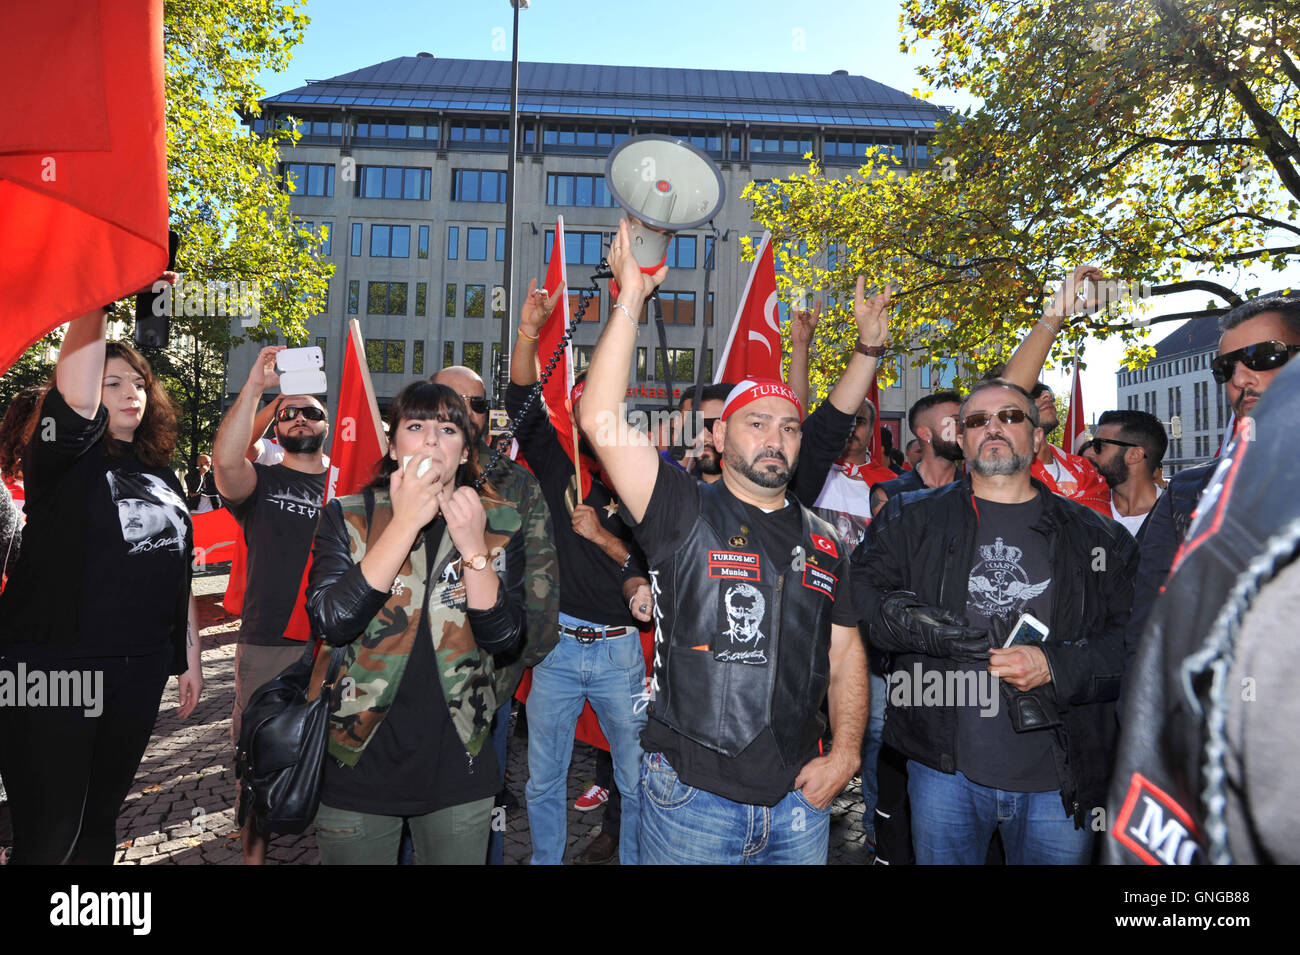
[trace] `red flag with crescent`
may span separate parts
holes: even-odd
[[[782,345],[778,314],[778,296],[770,232],[764,232],[722,355],[717,367],[715,382],[737,383],[750,378],[757,379],[782,380]]]

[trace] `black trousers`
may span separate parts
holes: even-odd
[[[0,773],[8,792],[14,834],[12,864],[113,864],[117,817],[147,747],[167,680],[172,651],[168,649],[146,656],[80,658],[25,663],[29,688],[33,671],[91,674],[80,679],[84,694],[79,705],[47,705],[68,700],[47,699],[45,705],[0,705]],[[20,664],[9,658],[0,658],[0,679],[16,681]],[[86,715],[87,710],[101,709],[97,715]]]
[[[621,794],[615,782],[612,757],[609,751],[597,748],[595,759],[595,783],[609,791],[609,797],[602,811],[602,832],[609,834],[618,839],[621,822]]]

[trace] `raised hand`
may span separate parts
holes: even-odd
[[[865,278],[859,274],[856,282],[854,300],[854,318],[858,329],[859,341],[869,346],[881,346],[888,340],[888,313],[892,292],[892,286],[888,285],[879,293],[868,298],[865,294]]]
[[[557,288],[548,296],[548,289],[537,289],[537,281],[532,279],[520,313],[520,328],[527,335],[535,339],[546,323],[564,292],[564,287]]]
[[[487,551],[485,539],[486,514],[479,496],[471,487],[465,486],[454,489],[444,488],[440,494],[441,508],[453,543],[463,557],[472,558]]]
[[[575,506],[572,517],[572,529],[580,536],[595,543],[599,543],[605,533],[597,518],[594,508],[585,504],[580,504]]]
[[[1097,309],[1101,290],[1098,283],[1104,281],[1104,275],[1098,267],[1091,265],[1080,265],[1075,268],[1071,276],[1065,281],[1044,310],[1043,318],[1057,328],[1070,316],[1082,313],[1089,314]]]
[[[251,385],[264,391],[279,385],[279,375],[275,372],[276,362],[276,355],[287,347],[278,345],[263,347],[259,352],[250,369],[247,381]]]
[[[632,254],[629,226],[626,218],[621,220],[618,232],[611,244],[607,259],[620,290],[620,297],[624,294],[634,294],[640,302],[663,282],[669,271],[665,264],[652,275],[644,273]]]
[[[390,496],[393,512],[393,521],[410,529],[422,528],[433,520],[439,512],[443,488],[436,469],[430,466],[422,476],[417,476],[420,461],[430,461],[430,455],[420,454],[411,457],[404,468],[400,467],[390,476]]]
[[[813,339],[816,327],[820,319],[822,310],[822,303],[819,299],[811,312],[807,310],[791,311],[790,327],[791,331],[791,343],[793,347],[809,348]]]

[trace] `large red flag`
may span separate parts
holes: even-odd
[[[364,359],[365,351],[358,320],[349,321],[349,330],[331,448],[329,474],[324,500],[357,493],[373,478],[375,465],[388,449],[367,364]],[[311,564],[310,556],[303,573],[294,609],[284,634],[286,638],[306,641],[312,635],[306,611],[306,593]]]
[[[8,38],[0,64],[0,82],[5,98],[4,121],[0,125],[0,295],[5,310],[0,326],[0,372],[9,367],[31,343],[59,325],[149,285],[166,269],[168,254],[168,212],[163,70],[162,0],[45,0],[0,3],[0,34]]]
[[[1082,396],[1081,391],[1081,382],[1078,361],[1076,357],[1074,364],[1072,388],[1068,414],[1062,439],[1062,448],[1071,454],[1075,453],[1075,445],[1079,437],[1086,429]]]
[[[782,348],[778,316],[778,297],[770,232],[764,232],[715,375],[715,382],[738,383],[747,379],[781,380]]]
[[[563,289],[559,302],[549,319],[539,332],[538,353],[542,371],[559,348],[569,317],[563,217],[557,216],[551,257],[547,270],[545,290],[548,295],[553,295],[557,289]],[[571,461],[576,461],[578,455],[575,447],[573,425],[569,418],[570,394],[574,385],[574,374],[571,341],[566,346],[544,387],[542,396],[546,403],[549,418],[556,431],[558,439]],[[576,468],[582,477],[581,499],[585,500],[591,488],[589,468]]]

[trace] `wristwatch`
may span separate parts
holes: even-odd
[[[874,346],[865,344],[859,341],[856,346],[855,351],[866,356],[871,357],[880,358],[885,352],[887,348],[883,345],[876,345]]]
[[[463,568],[480,571],[485,569],[488,564],[488,556],[485,554],[480,554],[467,558],[462,558]]]

